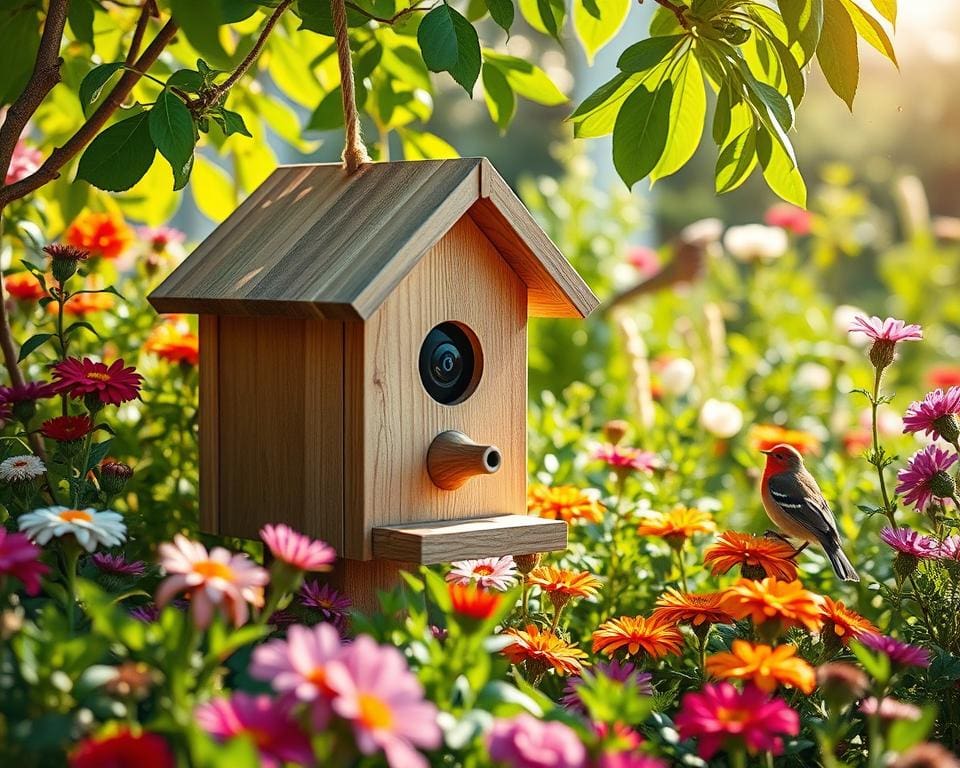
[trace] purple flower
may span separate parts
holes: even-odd
[[[923,400],[913,402],[904,414],[904,433],[922,432],[936,438],[942,438],[952,443],[957,441],[958,427],[957,415],[960,411],[960,387],[953,386],[944,391],[938,388],[928,393]]]
[[[922,330],[921,326],[914,324],[907,325],[904,321],[889,317],[884,320],[876,316],[869,318],[862,316],[856,316],[849,327],[849,332],[865,333],[872,341],[887,341],[894,342],[914,340],[922,340]]]
[[[152,623],[158,620],[160,615],[160,609],[155,603],[149,603],[133,608],[129,611],[129,615],[135,619],[144,623]]]
[[[524,712],[509,719],[497,719],[488,737],[489,755],[494,761],[517,768],[584,768],[588,763],[587,751],[574,730],[559,721],[544,721]]]
[[[895,493],[904,494],[904,503],[914,505],[918,511],[924,511],[934,497],[943,498],[952,496],[956,490],[954,481],[947,472],[957,460],[957,456],[934,444],[931,444],[916,452],[909,461],[907,467],[898,473],[899,482]]]
[[[941,541],[939,546],[938,557],[942,559],[950,559],[960,561],[960,535],[954,535],[948,537]]]
[[[316,580],[304,583],[299,594],[301,604],[320,612],[325,620],[341,628],[345,622],[352,604],[349,599],[327,584],[320,585]]]
[[[27,401],[30,402],[40,399],[52,397],[57,393],[57,388],[52,384],[48,382],[27,382],[22,385],[16,385],[0,387],[0,402],[8,404],[14,404]]]
[[[930,663],[930,655],[926,649],[905,643],[885,635],[874,633],[863,633],[856,639],[864,646],[883,653],[893,662],[904,666],[929,667]]]
[[[901,527],[895,528],[885,527],[881,532],[880,536],[883,541],[896,551],[922,559],[936,558],[940,556],[940,547],[934,539],[911,529]]]
[[[638,694],[646,696],[653,695],[652,676],[649,672],[640,672],[633,663],[613,660],[606,662],[598,662],[587,675],[593,678],[604,676],[611,680],[635,687]],[[560,703],[569,710],[584,713],[585,709],[579,695],[579,689],[584,683],[582,676],[572,676],[567,683]]]
[[[118,575],[139,576],[144,574],[146,570],[146,564],[142,561],[126,561],[123,555],[113,555],[106,553],[96,552],[91,557],[91,561],[99,571],[106,573]]]

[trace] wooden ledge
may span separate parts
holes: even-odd
[[[425,564],[445,563],[459,560],[562,550],[567,547],[567,524],[561,520],[551,520],[525,515],[503,515],[461,520],[442,521],[375,527],[372,531],[373,559],[397,560]]]

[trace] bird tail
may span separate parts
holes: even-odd
[[[839,545],[825,548],[826,553],[837,576],[843,581],[856,582],[860,581],[859,577],[855,569]]]

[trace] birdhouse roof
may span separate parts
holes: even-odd
[[[469,215],[528,288],[528,312],[531,316],[584,317],[597,306],[597,299],[486,158],[369,163],[349,176],[338,163],[280,166],[148,298],[157,311],[207,314],[262,315],[362,321],[370,317],[432,246],[461,218]]]

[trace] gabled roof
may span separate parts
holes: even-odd
[[[281,166],[148,297],[157,311],[362,320],[369,318],[425,254],[463,215],[469,215],[526,285],[530,316],[584,317],[598,305],[596,298],[488,161],[480,158],[366,164],[349,177],[339,164]]]

